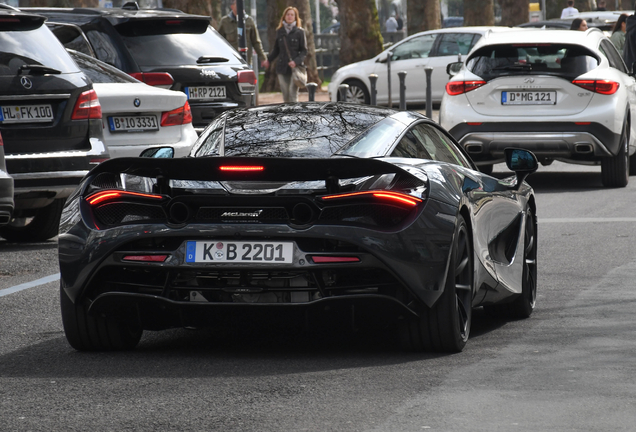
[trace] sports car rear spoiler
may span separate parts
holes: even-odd
[[[323,159],[301,158],[225,157],[205,157],[203,158],[116,158],[103,162],[92,170],[89,175],[94,176],[103,173],[117,174],[122,173],[144,177],[180,180],[213,181],[278,181],[283,182],[324,180],[329,185],[338,184],[337,180],[388,174],[395,174],[401,180],[413,187],[425,184],[424,180],[393,164],[374,159],[350,158],[331,158]]]

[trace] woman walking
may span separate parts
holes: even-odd
[[[276,71],[283,96],[284,102],[298,102],[298,88],[294,83],[292,76],[292,69],[299,66],[304,67],[303,63],[307,53],[307,46],[306,37],[298,11],[295,7],[289,6],[284,11],[279,25],[277,28],[276,41],[273,49],[266,60],[263,65],[265,68],[269,67],[269,63],[278,57],[278,61],[276,67]]]
[[[612,35],[611,34],[610,39],[613,43],[621,55],[622,57],[625,43],[626,27],[627,14],[621,14],[614,27]]]

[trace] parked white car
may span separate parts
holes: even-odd
[[[556,160],[576,164],[602,165],[602,183],[608,187],[625,187],[630,175],[636,173],[636,157],[630,158],[636,149],[635,145],[636,83],[611,41],[598,29],[593,28],[584,32],[572,31],[523,29],[504,34],[490,34],[476,45],[457,74],[448,82],[440,110],[440,124],[454,136],[483,171],[491,171],[492,164],[504,161],[504,147],[517,147],[531,150],[545,166]],[[451,70],[461,65],[449,65]]]
[[[93,82],[93,87],[101,104],[104,141],[112,158],[119,157],[137,157],[144,150],[150,147],[161,147],[170,146],[174,148],[176,157],[182,157],[187,155],[198,136],[192,125],[192,115],[185,93],[150,86],[99,60],[74,50],[68,50],[79,67]]]
[[[331,100],[335,102],[339,100],[338,88],[340,84],[348,84],[347,101],[370,104],[370,73],[379,76],[376,84],[377,98],[377,105],[388,105],[388,84],[387,63],[388,53],[391,52],[391,94],[392,104],[399,105],[399,81],[398,72],[407,71],[406,80],[406,103],[421,104],[426,102],[426,80],[425,67],[432,67],[431,86],[432,100],[435,104],[441,101],[448,78],[446,67],[449,63],[461,60],[487,31],[493,32],[506,31],[507,27],[455,27],[417,33],[391,46],[373,58],[341,67],[333,74],[328,89]]]

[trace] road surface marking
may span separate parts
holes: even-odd
[[[56,281],[60,279],[60,273],[50,275],[43,278],[28,282],[8,288],[0,290],[0,297],[24,290],[42,285],[47,283]]]

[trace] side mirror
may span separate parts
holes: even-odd
[[[382,52],[378,57],[376,60],[376,62],[383,63],[387,62],[388,56],[388,52]]]
[[[515,172],[517,177],[517,189],[519,188],[526,177],[535,172],[538,168],[538,161],[535,155],[531,152],[527,150],[515,148],[507,148],[504,149],[506,165],[510,170]]]
[[[450,78],[451,77],[455,76],[461,69],[463,65],[463,62],[459,61],[460,62],[455,62],[447,64],[446,71]]]
[[[141,152],[140,157],[147,158],[174,158],[174,149],[171,147],[159,147],[155,148],[148,148]]]

